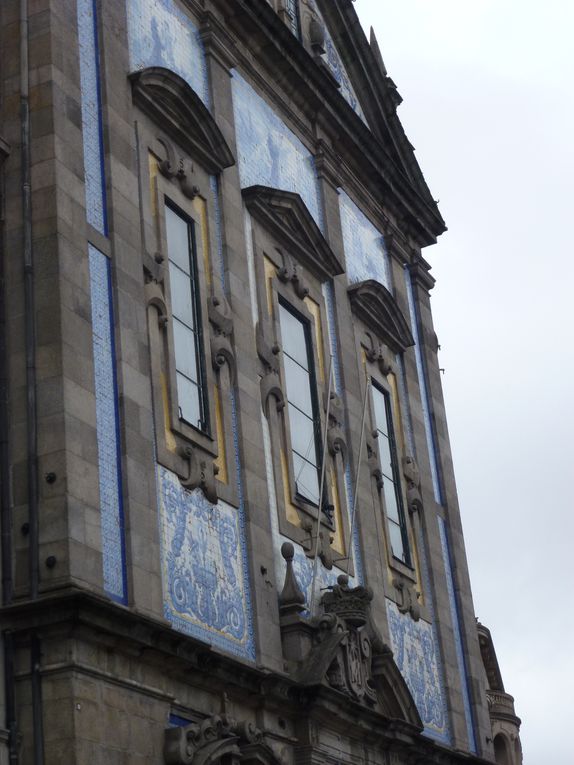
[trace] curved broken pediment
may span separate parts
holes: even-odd
[[[186,81],[172,71],[162,67],[150,67],[130,74],[134,103],[152,119],[169,136],[210,174],[216,174],[235,163],[235,159],[224,137],[211,114],[199,97]]]
[[[349,286],[348,292],[353,312],[383,342],[394,352],[403,352],[415,343],[408,324],[404,316],[391,293],[381,284],[374,280],[368,280]]]
[[[373,595],[372,590],[362,586],[352,588],[348,586],[348,577],[340,575],[337,583],[321,599],[324,615],[310,624],[302,622],[302,629],[313,632],[312,648],[303,659],[298,661],[292,676],[297,683],[306,686],[327,686],[392,720],[399,720],[414,727],[419,732],[423,726],[413,698],[388,646],[384,644],[371,618],[370,605]],[[289,631],[293,632],[293,624],[289,624]]]
[[[344,269],[324,237],[299,194],[259,185],[244,188],[242,192],[245,203],[252,216],[257,219],[295,261],[306,267],[312,273],[323,282],[335,276],[343,273]]]

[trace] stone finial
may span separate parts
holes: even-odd
[[[281,554],[286,562],[286,572],[284,586],[279,598],[280,610],[282,614],[292,612],[299,613],[305,610],[305,597],[299,586],[293,569],[294,547],[292,543],[288,542],[283,542],[281,549]]]

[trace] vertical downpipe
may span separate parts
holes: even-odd
[[[6,606],[12,602],[13,592],[12,561],[12,513],[10,483],[9,420],[8,367],[6,313],[6,300],[4,234],[5,181],[3,171],[0,175],[0,202],[2,206],[0,210],[0,524],[2,567],[2,605]],[[14,659],[12,635],[4,632],[3,639],[6,726],[8,733],[8,760],[11,765],[18,765],[18,732],[15,701],[14,668]],[[0,147],[0,172],[9,150],[8,147],[4,145]]]
[[[20,0],[21,132],[22,204],[23,222],[24,295],[25,315],[26,375],[27,403],[27,445],[28,463],[27,467],[29,522],[29,571],[31,600],[37,599],[39,592],[39,524],[37,430],[36,363],[36,317],[34,289],[34,272],[32,240],[31,159],[30,136],[29,88],[29,55],[28,0]],[[32,702],[33,758],[34,765],[44,765],[40,662],[41,658],[41,644],[37,633],[34,629],[30,635],[30,662]]]

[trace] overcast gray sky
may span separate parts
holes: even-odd
[[[405,100],[398,112],[449,229],[436,246],[424,250],[438,284],[433,292],[434,324],[442,347],[440,356],[450,432],[477,617],[491,628],[507,692],[514,695],[517,714],[522,718],[524,765],[572,765],[570,697],[574,683],[574,585],[573,416],[574,370],[572,303],[574,264],[572,240],[574,159],[573,52],[574,2],[567,0],[356,0],[356,8],[366,30],[373,24],[387,69]]]

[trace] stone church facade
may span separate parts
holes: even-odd
[[[490,634],[475,621],[448,437],[429,297],[434,281],[423,252],[446,229],[397,116],[401,97],[387,73],[374,35],[367,41],[350,0],[3,0],[0,7],[0,463],[3,670],[0,763],[142,765],[236,763],[268,765],[521,762],[518,719],[501,680]]]

